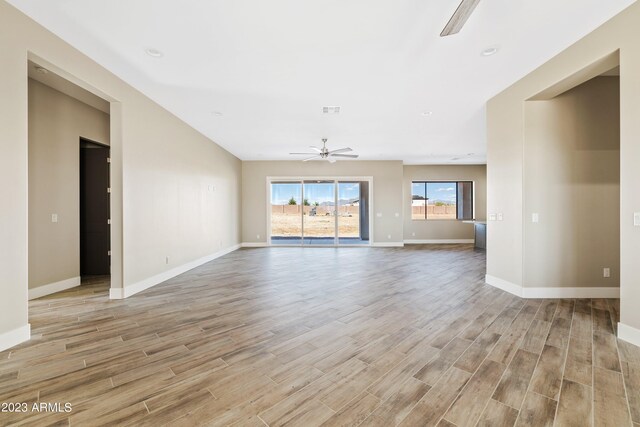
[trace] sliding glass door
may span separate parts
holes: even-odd
[[[304,181],[303,192],[304,196],[303,201],[304,206],[303,213],[303,244],[312,245],[335,245],[336,226],[335,219],[335,181]]]
[[[302,183],[296,182],[271,182],[271,244],[294,245],[298,245],[302,243],[302,221],[301,217],[303,200],[302,197]]]
[[[316,180],[284,181],[286,180],[270,181],[270,241],[272,245],[311,245],[315,246],[328,245],[369,245],[369,181],[322,179]]]
[[[338,191],[337,226],[338,243],[342,245],[349,244],[368,244],[369,240],[368,192],[368,182],[355,182],[339,181],[337,184]]]

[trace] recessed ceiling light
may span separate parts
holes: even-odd
[[[495,45],[496,46],[491,46],[486,48],[481,51],[481,55],[486,57],[491,56],[495,54],[499,51],[499,46]]]
[[[35,69],[38,72],[42,74],[48,74],[49,71],[45,68],[40,66],[36,66]]]
[[[426,112],[422,112],[421,115],[427,117],[425,116],[430,116],[434,113],[431,111],[424,111]]]
[[[157,49],[153,48],[146,48],[145,51],[148,55],[155,58],[159,58],[163,57],[163,53]]]

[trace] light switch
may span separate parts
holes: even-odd
[[[51,214],[51,222],[53,223],[57,223],[58,221],[58,215],[56,214]]]
[[[395,217],[400,217],[400,214],[399,213],[395,213]]]
[[[377,214],[376,212],[376,217],[381,218],[382,217],[382,213],[378,212]]]
[[[640,226],[640,212],[635,212],[634,215],[634,226]]]
[[[497,217],[498,216],[494,213],[490,213],[489,216],[489,221],[496,221]]]
[[[532,213],[532,222],[534,223],[538,223],[539,221],[539,214],[537,213]]]

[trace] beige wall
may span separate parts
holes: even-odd
[[[619,286],[620,217],[619,132],[619,79],[615,77],[597,77],[551,100],[526,102],[525,109],[524,204],[524,287],[596,287]],[[611,278],[603,278],[603,267],[611,268]],[[533,223],[530,218],[534,212],[539,214],[539,223]]]
[[[127,287],[186,263],[240,243],[240,198],[241,162],[236,158],[100,66],[4,2],[0,0],[0,68],[2,75],[0,82],[0,173],[0,199],[3,205],[0,216],[0,335],[26,326],[28,321],[27,307],[28,269],[27,263],[28,173],[27,135],[28,131],[28,95],[27,58],[42,60],[69,76],[74,76],[87,88],[99,93],[111,101],[111,136],[112,230],[112,259],[121,259],[121,266],[112,267],[112,281],[116,287]],[[170,256],[170,264],[165,263],[165,256]]]
[[[252,243],[267,243],[267,177],[301,177],[305,176],[316,177],[356,177],[373,176],[373,239],[375,243],[395,243],[400,244],[403,240],[403,196],[402,192],[403,168],[401,161],[345,161],[333,163],[322,161],[307,162],[295,161],[247,161],[242,163],[242,198],[243,242]],[[381,213],[383,217],[377,217],[376,213]]]
[[[633,212],[640,212],[640,169],[637,164],[640,157],[640,78],[640,50],[638,45],[640,38],[640,3],[635,3],[626,10],[488,102],[487,107],[488,147],[488,213],[503,212],[504,221],[489,222],[488,231],[487,274],[521,286],[524,278],[523,261],[523,224],[526,220],[523,201],[524,105],[526,100],[618,50],[620,55],[620,222],[620,271],[621,323],[640,330],[640,265],[637,260],[640,249],[640,227],[633,227]]]
[[[29,289],[79,276],[79,138],[83,137],[104,144],[109,144],[109,115],[34,80],[28,79],[28,131],[29,193],[29,241],[28,246],[29,268]],[[52,223],[50,216],[55,212],[58,216],[58,223]]]
[[[411,182],[423,180],[442,180],[473,181],[475,192],[475,215],[478,220],[486,220],[486,165],[404,165],[403,191],[405,203],[404,218],[404,240],[449,240],[474,239],[474,227],[470,224],[466,224],[456,220],[437,220],[431,221],[411,219]]]

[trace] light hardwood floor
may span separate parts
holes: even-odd
[[[72,413],[0,413],[0,424],[24,423],[34,425],[141,425],[344,426],[348,425],[409,426],[553,426],[629,426],[640,421],[640,349],[616,339],[614,331],[618,316],[618,300],[523,300],[484,284],[485,255],[464,244],[399,248],[272,248],[239,250],[126,300],[110,301],[104,279],[29,303],[33,340],[0,355],[0,402],[70,402]]]

